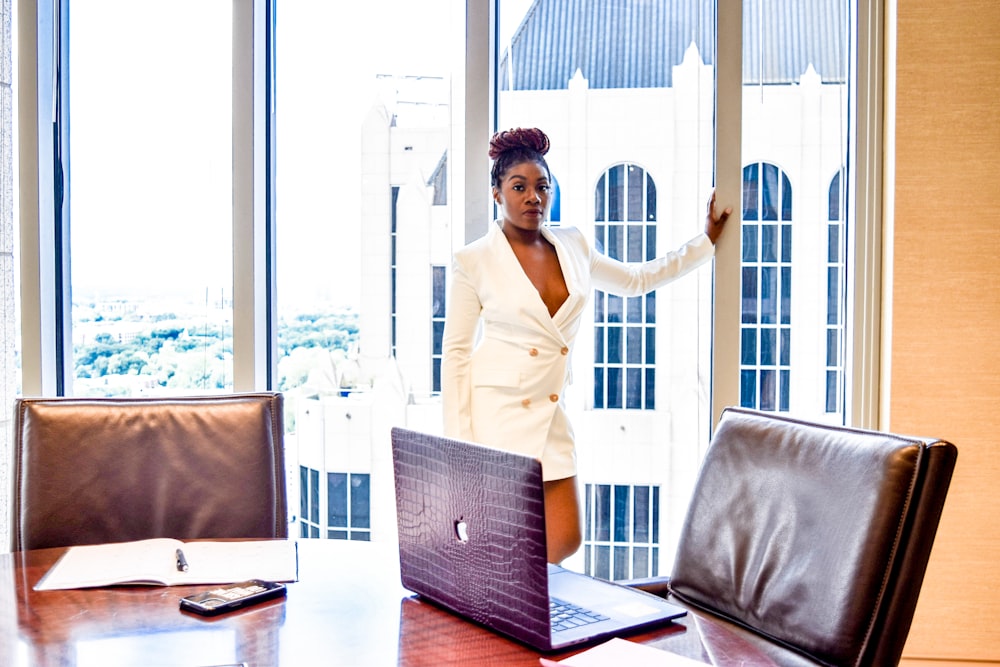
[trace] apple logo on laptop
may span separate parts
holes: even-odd
[[[458,540],[463,543],[468,543],[468,527],[466,521],[461,517],[454,522],[454,528],[455,534]]]

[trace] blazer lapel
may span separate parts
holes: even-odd
[[[522,314],[529,317],[536,322],[538,326],[547,332],[562,344],[565,344],[564,336],[554,321],[537,290],[528,278],[502,230],[498,221],[491,226],[491,245],[495,245],[496,255],[503,258],[503,271],[511,277],[510,285],[518,291],[518,299],[522,309]],[[563,252],[560,252],[560,245],[547,233],[543,226],[543,235],[555,244],[561,265],[563,261]],[[558,318],[573,297],[572,288],[570,297],[557,314]],[[564,276],[568,273],[564,267]],[[567,285],[571,286],[567,277]]]

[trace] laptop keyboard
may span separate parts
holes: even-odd
[[[590,624],[608,619],[608,617],[552,597],[550,601],[550,610],[551,628],[553,632],[557,632]]]

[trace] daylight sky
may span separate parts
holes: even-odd
[[[171,0],[159,3],[130,0],[90,0],[74,4],[71,16],[71,179],[72,279],[76,293],[141,293],[174,287],[194,294],[231,288],[231,193],[230,46],[231,0]],[[278,0],[278,214],[279,290],[307,299],[332,297],[357,304],[360,195],[358,127],[377,99],[374,74],[448,75],[453,54],[461,54],[462,17],[451,14],[462,0],[367,0],[357,4],[336,0]],[[506,35],[515,28],[531,0],[503,0],[502,13],[519,19],[501,21]]]

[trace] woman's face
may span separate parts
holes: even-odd
[[[493,187],[493,196],[500,209],[500,215],[505,224],[510,224],[523,230],[537,230],[546,219],[551,201],[551,186],[547,169],[538,162],[528,161],[513,165],[502,178],[499,188]]]

